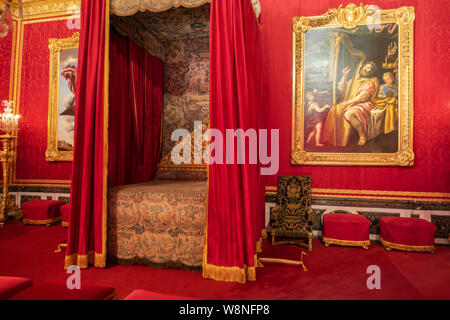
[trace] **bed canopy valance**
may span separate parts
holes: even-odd
[[[211,2],[211,0],[111,0],[111,13],[120,16],[128,16],[133,15],[139,11],[146,11],[159,12],[182,6],[188,8],[198,7]],[[251,2],[257,18],[259,18],[261,12],[261,8],[259,0],[247,0]]]

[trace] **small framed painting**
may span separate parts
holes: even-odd
[[[46,156],[46,161],[72,161],[73,157],[74,133],[75,107],[76,80],[78,61],[78,51],[79,33],[75,32],[71,37],[63,39],[49,39],[50,59],[50,70],[48,124],[48,138]]]

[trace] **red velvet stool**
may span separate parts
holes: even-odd
[[[408,251],[427,252],[433,253],[435,251],[434,240],[436,230],[436,226],[432,223],[422,219],[417,218],[399,217],[380,217],[380,241],[387,250],[395,249]]]
[[[62,227],[68,227],[69,222],[69,218],[71,207],[70,202],[69,204],[62,205],[60,209],[62,218]]]
[[[116,292],[114,287],[101,285],[89,284],[82,282],[81,285],[81,289],[68,289],[66,281],[48,280],[21,292],[11,298],[10,300],[108,300],[112,299]]]
[[[130,293],[127,297],[124,298],[124,300],[197,300],[199,299],[185,297],[170,295],[158,293],[150,291],[142,290],[134,290],[134,291]]]
[[[15,277],[8,277],[0,276],[0,300],[6,300],[18,293],[32,286],[32,282],[31,280],[27,278]]]
[[[348,246],[361,246],[366,250],[370,245],[369,235],[370,221],[363,216],[358,214],[332,213],[323,214],[323,233],[322,231],[324,245],[328,247],[330,244],[334,244]]]
[[[23,203],[22,206],[23,222],[26,224],[45,225],[49,225],[53,223],[61,220],[61,216],[60,207],[66,204],[62,201],[52,200],[33,200]]]

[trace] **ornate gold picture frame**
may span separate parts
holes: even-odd
[[[62,39],[49,39],[50,60],[49,77],[49,98],[48,121],[48,138],[46,156],[46,161],[72,161],[73,157],[73,135],[75,111],[75,100],[76,70],[78,62],[78,53],[79,33],[75,32],[71,37]]]
[[[414,165],[413,140],[413,25],[415,16],[413,7],[402,7],[397,9],[381,10],[378,6],[349,4],[344,8],[330,9],[322,16],[302,17],[293,17],[293,93],[291,163],[295,165],[355,165],[410,166]]]

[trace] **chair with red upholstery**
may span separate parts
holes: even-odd
[[[380,217],[380,241],[385,248],[389,251],[393,249],[408,251],[425,252],[429,252],[433,253],[435,251],[434,240],[436,229],[436,225],[423,219],[404,217]]]
[[[68,289],[66,281],[48,280],[23,291],[13,296],[10,300],[108,300],[112,299],[116,292],[115,288],[109,286],[85,283],[81,282],[81,289]]]
[[[197,300],[199,299],[172,295],[169,295],[155,292],[144,290],[134,290],[134,291],[130,293],[127,297],[124,298],[124,300]]]
[[[32,282],[31,280],[27,278],[17,277],[10,277],[0,276],[0,300],[6,300],[18,293],[32,286]]]
[[[361,215],[348,213],[328,213],[323,215],[323,229],[322,233],[325,246],[332,244],[347,246],[360,246],[367,250],[370,245],[369,234],[370,223],[368,219]]]
[[[50,225],[57,222],[61,221],[61,216],[60,207],[66,204],[62,201],[54,200],[40,200],[33,200],[23,203],[21,207],[23,216],[23,221],[25,224],[44,225]]]
[[[68,227],[69,222],[69,218],[71,207],[70,203],[64,205],[60,208],[62,220],[62,227]]]

